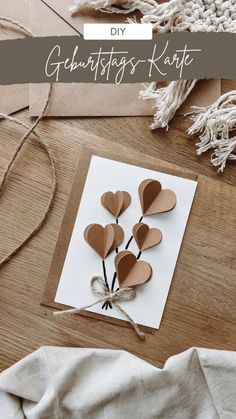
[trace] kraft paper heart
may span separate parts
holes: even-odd
[[[132,252],[128,251],[123,251],[118,253],[115,259],[115,265],[118,279],[120,288],[137,286],[145,283],[151,279],[152,273],[152,268],[147,262],[143,261],[137,261],[136,256]]]
[[[114,230],[114,241],[112,246],[109,252],[110,253],[112,252],[119,247],[122,243],[124,239],[124,233],[123,229],[120,225],[116,224],[110,224]]]
[[[177,201],[176,195],[173,191],[166,189],[162,189],[161,183],[156,180],[151,179],[147,179],[142,182],[139,186],[139,194],[143,215],[150,215],[157,214],[165,212],[172,210],[175,206]]]
[[[131,197],[129,193],[125,191],[118,191],[114,193],[110,191],[105,193],[104,193],[101,198],[101,202],[104,207],[115,217],[117,218],[118,217],[130,206],[131,202]]]
[[[104,227],[98,224],[92,224],[88,226],[87,226],[84,232],[84,237],[88,244],[104,259],[107,257],[111,250],[115,239],[115,233],[114,229],[111,224]]]
[[[153,228],[148,228],[150,227],[146,224],[142,223],[137,223],[133,228],[133,235],[138,247],[140,251],[143,251],[147,249],[157,245],[161,242],[162,238],[162,233],[159,229]]]

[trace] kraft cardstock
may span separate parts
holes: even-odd
[[[133,235],[137,245],[140,251],[143,251],[157,245],[161,242],[162,238],[162,234],[160,230],[156,228],[149,228],[148,224],[141,223],[137,223],[133,228]]]
[[[102,259],[106,259],[109,254],[110,253],[120,246],[123,241],[124,237],[123,229],[119,225],[113,224],[107,225],[104,227],[98,224],[91,224],[85,228],[84,235],[86,241],[98,254]]]
[[[117,191],[114,193],[110,191],[103,194],[101,200],[102,205],[115,217],[117,218],[130,206],[131,202],[131,197],[129,193],[125,191]]]
[[[129,287],[133,287],[144,284],[149,281],[152,275],[152,268],[148,262],[142,261],[137,260],[135,255],[129,251],[122,251],[116,256],[115,261],[115,266],[119,283],[120,288]]]
[[[145,179],[139,186],[139,196],[141,204],[142,210],[143,215],[150,215],[157,214],[169,211],[175,207],[176,203],[176,194],[172,190],[166,189],[162,189],[161,182],[150,179]]]

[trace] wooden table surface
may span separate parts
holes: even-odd
[[[41,346],[49,345],[125,349],[158,366],[162,366],[168,357],[194,346],[208,347],[231,350],[235,350],[236,346],[235,316],[236,230],[236,167],[234,163],[229,164],[223,174],[218,174],[209,161],[210,153],[198,158],[195,152],[195,139],[189,138],[185,132],[190,122],[188,118],[176,117],[171,123],[168,131],[159,130],[152,132],[148,129],[152,118],[140,117],[127,118],[83,118],[65,119],[55,118],[44,120],[39,127],[39,131],[50,145],[57,162],[59,185],[53,209],[42,231],[11,261],[0,271],[0,371],[4,369]],[[54,320],[50,309],[40,306],[41,295],[45,284],[57,238],[70,191],[72,181],[82,144],[92,144],[103,148],[138,156],[142,153],[189,170],[197,174],[204,175],[202,179],[209,180],[212,189],[216,184],[215,202],[207,202],[209,210],[203,216],[206,227],[201,230],[201,239],[196,230],[191,249],[183,249],[183,252],[189,251],[189,259],[200,274],[197,281],[191,275],[192,270],[191,263],[185,269],[182,281],[177,270],[171,289],[160,330],[149,336],[145,343],[139,341],[131,329],[79,316],[79,319],[67,319],[60,322]],[[30,140],[21,153],[9,177],[0,201],[0,258],[12,250],[30,231],[43,212],[50,190],[50,171],[46,157],[36,142]],[[3,120],[0,125],[0,177],[2,175],[23,131],[23,130]],[[27,110],[17,112],[17,117],[28,124],[32,123]],[[235,88],[235,83],[224,81],[223,92]],[[220,267],[220,274],[215,277],[215,271]],[[201,198],[204,206],[204,193]],[[208,191],[206,186],[206,199]]]

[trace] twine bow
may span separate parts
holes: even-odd
[[[81,313],[84,310],[88,309],[106,301],[110,301],[127,319],[130,323],[134,329],[137,335],[141,340],[145,340],[145,335],[127,312],[119,303],[123,301],[130,301],[136,298],[136,293],[135,289],[129,287],[121,288],[114,292],[110,292],[107,288],[105,281],[102,277],[98,276],[94,276],[91,280],[90,284],[91,290],[94,294],[100,297],[94,302],[90,304],[80,308],[69,309],[67,310],[56,312],[54,314],[55,317],[60,316],[72,315]]]

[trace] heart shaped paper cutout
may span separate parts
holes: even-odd
[[[145,179],[139,186],[139,194],[143,215],[150,215],[157,214],[165,212],[172,210],[175,206],[177,201],[176,194],[172,191],[168,189],[162,189],[161,183],[156,180],[150,179]]]
[[[104,207],[115,217],[117,218],[118,217],[130,206],[131,202],[131,197],[129,193],[125,191],[118,191],[114,193],[110,191],[105,193],[104,193],[101,198],[101,202]]]
[[[88,244],[104,259],[107,257],[111,250],[115,239],[115,231],[111,224],[104,227],[98,224],[92,224],[88,226],[87,226],[84,232],[84,237]]]
[[[120,288],[137,286],[145,283],[151,279],[152,273],[152,268],[147,262],[143,261],[137,261],[136,256],[132,252],[128,251],[123,251],[118,253],[115,259],[115,265],[119,284]]]
[[[120,225],[116,224],[109,224],[113,227],[114,231],[114,239],[113,244],[109,252],[110,253],[112,252],[119,247],[122,243],[124,239],[124,233],[123,229]]]
[[[140,251],[143,251],[147,249],[157,245],[161,242],[162,238],[162,234],[160,230],[156,228],[148,228],[150,227],[146,224],[142,223],[137,223],[133,228],[133,235],[138,247]]]

